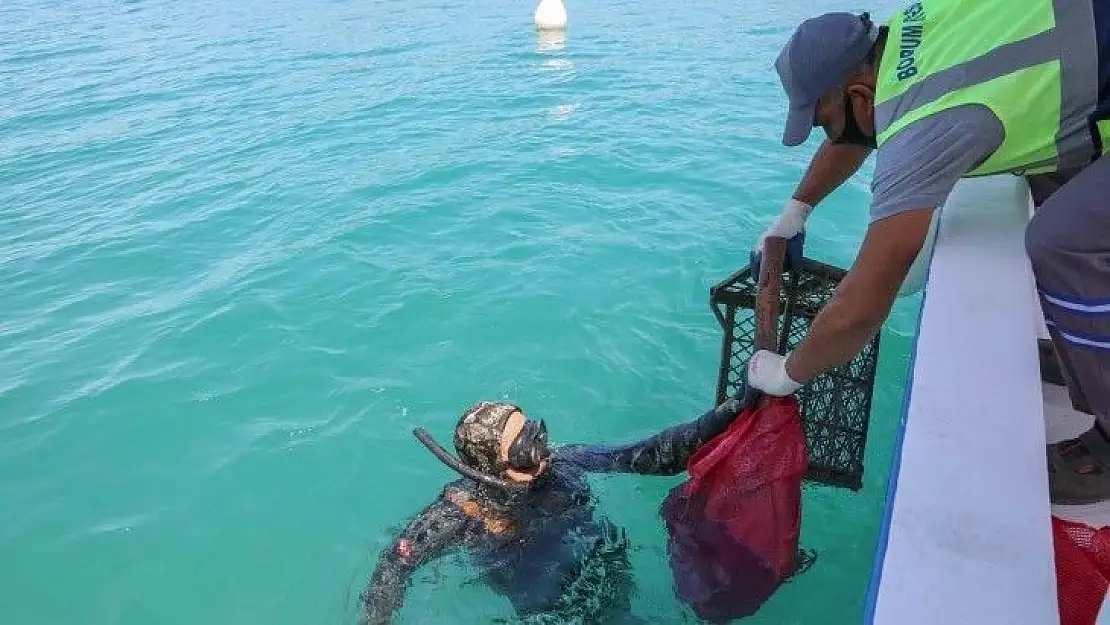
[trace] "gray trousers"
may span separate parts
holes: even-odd
[[[1027,228],[1025,243],[1047,325],[1074,407],[1095,417],[1106,432],[1110,432],[1110,158],[1101,158],[1081,170],[1028,177],[1036,211]]]

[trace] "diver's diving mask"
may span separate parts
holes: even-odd
[[[537,421],[527,420],[521,431],[509,448],[507,467],[519,471],[530,471],[540,466],[542,462],[550,457],[550,450],[548,446],[548,433],[544,420]]]
[[[538,422],[528,420],[510,446],[507,462],[500,462],[499,471],[510,469],[527,472],[539,467],[551,454],[548,445],[548,435],[546,425],[542,420]],[[512,492],[520,492],[529,489],[529,482],[519,482],[484,473],[463,463],[436,442],[432,436],[422,427],[416,427],[413,432],[416,437],[442,462],[459,473],[480,483]]]

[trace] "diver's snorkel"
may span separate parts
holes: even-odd
[[[439,445],[423,427],[415,427],[413,432],[417,439],[425,445],[439,460],[452,469],[465,476],[481,483],[492,487],[515,492],[520,492],[528,489],[529,484],[497,478],[483,473],[465,465]]]

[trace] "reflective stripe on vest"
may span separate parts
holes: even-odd
[[[880,65],[876,96],[876,122],[879,145],[910,123],[934,113],[959,105],[980,104],[989,107],[1002,123],[1006,135],[997,151],[967,175],[971,176],[1010,172],[1034,173],[1072,167],[1089,162],[1096,156],[1091,119],[1098,97],[1098,63],[1092,0],[924,0],[905,7],[892,20]],[[1104,150],[1110,148],[1110,126],[1098,124]]]

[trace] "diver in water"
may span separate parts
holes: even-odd
[[[508,403],[482,402],[465,411],[456,426],[454,442],[457,459],[437,444],[421,427],[414,434],[445,464],[462,474],[462,478],[445,486],[439,497],[416,516],[390,546],[383,550],[367,589],[362,594],[365,624],[387,625],[401,607],[411,574],[420,567],[454,549],[465,550],[490,588],[508,599],[525,623],[604,623],[639,622],[629,611],[633,584],[624,531],[605,519],[596,519],[586,473],[635,473],[649,475],[675,475],[685,471],[689,459],[699,447],[724,431],[746,404],[736,397],[691,421],[672,427],[639,442],[622,445],[570,445],[549,449],[546,423],[529,419],[519,407]]]

